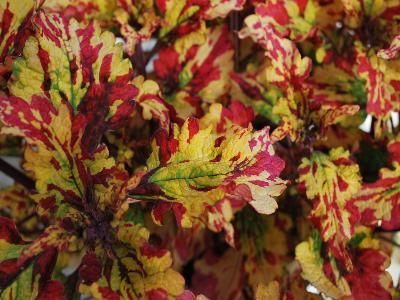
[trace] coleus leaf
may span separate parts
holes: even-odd
[[[197,257],[203,254],[206,248],[206,244],[208,243],[211,233],[205,229],[203,224],[199,221],[195,222],[192,227],[188,229],[177,227],[175,216],[171,213],[164,215],[163,222],[163,227],[156,224],[151,220],[151,216],[147,214],[145,216],[145,223],[146,227],[150,232],[157,244],[167,248],[171,253],[173,261],[173,268],[176,270],[180,270],[195,257]],[[133,207],[140,207],[140,203],[136,204],[130,205],[130,209]]]
[[[208,1],[194,1],[190,3],[186,3],[181,1],[171,0],[162,0],[156,2],[157,7],[161,13],[164,25],[162,29],[160,30],[159,37],[162,38],[164,37],[174,29],[183,23],[189,23],[192,18],[196,20],[200,11],[206,7]]]
[[[267,77],[268,81],[282,88],[286,88],[290,85],[296,87],[300,86],[308,78],[311,71],[311,59],[307,57],[302,58],[295,44],[286,39],[278,39],[279,44],[273,46],[273,51],[267,51],[267,55],[271,60],[272,65],[267,72]]]
[[[135,48],[138,42],[149,39],[159,23],[152,2],[147,3],[143,1],[109,0],[50,0],[44,2],[43,9],[47,12],[62,14],[65,18],[69,19],[73,18],[83,23],[93,19],[104,28],[114,27],[118,21],[121,35],[125,38],[125,43],[124,47],[130,56],[134,55]],[[131,16],[139,23],[144,26],[137,32],[129,23]]]
[[[203,13],[203,17],[207,20],[212,20],[218,18],[223,18],[227,17],[229,13],[236,11],[241,11],[243,8],[246,2],[246,0],[241,0],[231,1],[233,0],[226,1],[210,0],[208,5],[206,9],[205,9]]]
[[[90,294],[96,299],[158,299],[175,298],[183,292],[184,284],[184,280],[182,276],[171,268],[172,261],[170,253],[166,250],[158,248],[148,243],[150,234],[145,228],[138,224],[126,223],[122,223],[115,229],[117,241],[113,244],[113,251],[114,259],[106,259],[106,263],[102,266],[96,254],[90,253],[84,256],[80,270],[80,275],[82,282],[80,286],[80,291],[85,294]]]
[[[345,20],[348,26],[352,28],[355,28],[361,25],[362,20],[363,16],[363,0],[342,0],[343,7],[346,14],[346,18]]]
[[[179,74],[179,87],[185,89],[189,89],[198,95],[207,102],[213,102],[221,96],[227,90],[229,73],[233,70],[233,46],[229,36],[227,26],[219,26],[212,29],[207,35],[207,37],[203,44],[183,50],[177,49],[180,58],[181,70]]]
[[[9,187],[0,190],[0,203],[1,211],[2,215],[6,215],[10,217],[13,221],[17,223],[20,221],[24,220],[24,228],[30,228],[36,225],[37,221],[33,217],[30,221],[29,218],[35,211],[34,201],[30,196],[29,191],[25,187],[17,183]]]
[[[293,87],[297,88],[301,86],[305,79],[307,79],[311,71],[312,63],[311,59],[307,57],[302,58],[296,44],[288,39],[280,37],[277,33],[273,25],[269,20],[264,18],[260,12],[256,11],[256,13],[245,18],[245,26],[239,33],[240,38],[250,37],[254,41],[262,46],[266,50],[265,54],[271,61],[271,65],[267,73],[267,79],[278,86],[285,89],[289,87]]]
[[[159,15],[159,11],[157,10],[155,1],[127,0],[116,0],[116,4],[118,8],[114,13],[114,17],[120,26],[120,31],[126,42],[125,49],[129,56],[133,56],[138,47],[141,47],[140,42],[149,40],[160,25],[162,19]],[[137,26],[132,25],[133,23]]]
[[[39,205],[39,213],[48,215],[50,213],[60,217],[65,215],[72,207],[82,209],[86,201],[92,202],[94,199],[86,199],[89,195],[98,197],[100,207],[114,207],[118,204],[107,198],[110,192],[107,188],[114,189],[112,179],[107,185],[107,180],[114,178],[116,168],[114,160],[109,157],[107,148],[103,145],[96,149],[92,156],[88,156],[81,142],[86,121],[82,118],[73,118],[71,106],[63,100],[56,109],[47,97],[33,96],[29,103],[18,97],[2,98],[0,102],[0,114],[3,124],[2,133],[23,137],[27,142],[28,146],[25,152],[25,159],[24,168],[33,174],[36,180],[37,195],[33,196]],[[123,181],[124,176],[123,171],[118,177]]]
[[[279,99],[272,109],[273,114],[279,116],[281,120],[278,127],[274,130],[271,137],[273,141],[280,141],[287,135],[293,141],[303,141],[308,137],[314,135],[319,137],[323,137],[331,125],[338,123],[343,120],[346,116],[352,116],[357,113],[359,109],[359,105],[345,104],[340,101],[331,99],[326,99],[322,93],[314,94],[314,89],[309,88],[296,91],[289,89],[286,96]]]
[[[255,295],[255,300],[260,300],[265,299],[263,300],[281,299],[281,296],[279,284],[277,281],[273,281],[268,284],[260,284],[257,288]]]
[[[220,17],[225,17],[232,11],[237,10],[241,10],[246,0],[230,0],[221,2],[216,0],[197,1],[184,2],[176,0],[160,0],[155,2],[162,16],[162,23],[163,25],[158,36],[163,37],[174,29],[179,26],[185,26],[185,23],[192,20],[196,21],[196,19],[211,20]]]
[[[400,35],[397,35],[392,41],[389,47],[385,49],[381,49],[377,54],[378,57],[384,59],[394,59],[397,55],[400,50]]]
[[[367,299],[369,298],[392,299],[392,294],[391,290],[392,286],[392,279],[390,274],[386,270],[390,264],[390,258],[384,252],[374,249],[370,249],[361,249],[356,252],[355,264],[355,271],[346,276],[346,278],[350,285],[355,299]]]
[[[400,160],[398,156],[400,144],[400,139],[398,138],[392,141],[388,144],[388,148],[391,158],[392,164],[392,168],[382,168],[379,173],[379,178],[376,182],[363,184],[362,189],[356,194],[352,200],[361,213],[361,223],[367,226],[380,226],[384,229],[391,230],[396,230],[400,228],[400,176]]]
[[[299,262],[302,268],[302,277],[310,282],[320,291],[329,297],[336,298],[352,297],[355,299],[374,299],[378,298],[387,299],[392,299],[392,282],[390,274],[386,270],[390,263],[390,259],[383,251],[379,250],[379,242],[370,237],[370,233],[366,230],[360,229],[358,233],[353,237],[355,242],[350,244],[354,269],[350,272],[343,272],[338,263],[330,254],[324,254],[322,241],[319,238],[319,232],[314,232],[308,241],[300,243],[296,248],[296,258]]]
[[[238,252],[233,249],[228,249],[223,255],[219,257],[210,251],[206,253],[204,257],[201,260],[197,260],[195,264],[195,273],[193,277],[193,282],[191,288],[191,290],[197,294],[201,293],[210,299],[240,299],[241,293],[244,283],[244,273],[242,270],[243,256]]]
[[[398,11],[399,7],[399,3],[395,1],[391,2],[392,1],[371,2],[364,0],[341,0],[346,16],[345,21],[346,25],[352,28],[360,28],[371,19],[380,19],[378,18],[386,19],[386,21],[392,21],[392,15]],[[379,22],[375,23],[379,26]]]
[[[353,269],[348,252],[345,248],[347,241],[351,239],[355,229],[355,224],[359,216],[359,212],[350,199],[361,189],[361,178],[358,165],[350,160],[350,154],[342,148],[333,148],[328,155],[317,151],[312,152],[310,159],[304,158],[299,168],[299,183],[305,187],[308,199],[313,200],[313,209],[310,214],[310,219],[320,231],[322,240],[328,243],[334,256],[339,260],[343,261],[344,265],[349,270]]]
[[[287,232],[291,229],[292,223],[289,216],[278,212],[272,215],[266,216],[260,215],[253,211],[246,208],[236,214],[235,219],[235,231],[239,237],[237,247],[244,256],[243,268],[246,275],[248,284],[255,291],[259,284],[267,284],[275,280],[282,281],[286,273],[285,266],[290,261],[289,254],[289,242],[287,236]]]
[[[387,148],[389,155],[389,161],[393,164],[397,163],[400,164],[400,136],[399,134],[387,143]]]
[[[305,292],[302,295],[298,293],[296,294],[292,293],[292,291],[284,291],[278,281],[271,281],[270,283],[266,284],[261,283],[263,284],[258,285],[256,290],[255,293],[254,299],[257,300],[268,300],[279,299],[283,300],[296,299],[299,297],[304,297],[302,298],[298,298],[299,299],[310,300],[319,299],[316,295],[315,298],[314,298]]]
[[[312,10],[309,10],[310,15],[304,17],[305,20],[313,26],[308,37],[307,42],[311,43],[311,47],[306,50],[302,47],[305,52],[313,56],[318,64],[324,64],[329,63],[338,58],[343,59],[341,54],[337,56],[336,47],[348,47],[342,42],[346,43],[345,38],[346,35],[341,32],[339,28],[344,27],[344,18],[345,14],[343,6],[340,0],[338,1],[325,2],[305,1],[295,1],[300,3],[299,7],[305,7],[301,5],[311,6]]]
[[[382,136],[384,127],[386,129],[386,122],[390,117],[390,112],[395,111],[400,109],[399,104],[399,99],[396,90],[398,83],[398,73],[387,61],[376,56],[376,54],[369,55],[361,50],[358,50],[357,57],[358,70],[360,77],[366,81],[366,89],[368,97],[366,109],[368,113],[375,117],[377,121],[374,128],[374,133],[378,138]]]
[[[64,17],[68,19],[73,18],[81,22],[94,19],[101,22],[109,22],[113,18],[113,14],[116,8],[116,0],[50,0],[46,0],[41,8],[48,13],[61,13]]]
[[[287,136],[293,141],[299,141],[303,139],[304,133],[305,123],[303,119],[304,107],[302,104],[302,94],[301,96],[297,93],[289,93],[288,97],[281,97],[273,107],[272,113],[280,117],[280,121],[278,126],[272,133],[271,138],[274,142],[281,140]]]
[[[347,104],[337,101],[318,101],[318,99],[312,99],[310,102],[310,108],[313,110],[310,114],[310,118],[312,119],[313,123],[318,125],[320,129],[320,133],[324,134],[327,129],[332,125],[336,124],[345,119],[345,117],[354,116],[360,109],[359,105]],[[323,96],[320,93],[319,96]]]
[[[260,284],[267,284],[275,280],[284,280],[284,275],[286,275],[285,262],[289,261],[288,252],[288,242],[284,233],[291,228],[290,219],[280,214],[275,214],[267,216],[260,215],[251,208],[245,208],[236,214],[235,219],[235,235],[240,235],[236,244],[236,249],[229,248],[222,254],[218,253],[221,251],[219,247],[215,247],[215,250],[209,249],[203,257],[195,262],[195,272],[193,276],[191,289],[196,293],[201,293],[212,299],[240,299],[242,289],[247,286],[251,287],[255,295],[257,288]]]
[[[116,19],[120,25],[120,30],[126,41],[126,50],[130,56],[134,54],[139,42],[150,39],[153,33],[158,29],[160,40],[173,39],[179,36],[183,40],[192,40],[194,36],[205,38],[205,19],[210,19],[215,18],[224,13],[228,14],[231,9],[240,8],[244,1],[226,1],[222,3],[219,1],[199,1],[185,2],[173,0],[149,1],[136,1],[118,0],[117,3],[119,8],[115,13]]]
[[[246,0],[231,0],[222,2],[214,0],[185,2],[173,0],[145,1],[136,1],[118,0],[116,5],[120,8],[115,11],[115,17],[120,25],[120,30],[126,41],[126,48],[129,55],[133,55],[139,42],[150,39],[154,32],[159,28],[159,38],[165,40],[167,36],[173,33],[180,37],[190,38],[191,30],[198,29],[202,32],[205,25],[205,20],[211,20],[220,17],[226,17],[231,11],[242,9]]]
[[[26,246],[27,243],[22,240],[13,222],[9,218],[0,217],[0,299],[38,299],[42,300],[47,299],[51,295],[52,299],[59,300],[64,300],[63,291],[63,287],[60,282],[51,279],[53,269],[57,259],[57,251],[53,248],[49,247],[44,251],[28,260],[20,260],[19,256]]]
[[[136,87],[128,81],[134,77],[130,62],[122,57],[123,53],[121,45],[115,45],[115,39],[113,34],[109,32],[102,33],[99,27],[92,22],[83,28],[74,19],[68,20],[59,15],[47,15],[42,12],[35,19],[36,33],[34,37],[29,38],[24,49],[24,55],[14,63],[13,72],[15,80],[9,88],[12,94],[21,98],[29,103],[33,95],[46,94],[56,108],[62,100],[69,102],[75,115],[80,114],[84,115],[88,124],[84,133],[83,142],[89,151],[93,151],[97,146],[104,132],[108,129],[116,129],[122,126],[133,112],[134,104],[133,100],[137,93]]]
[[[318,140],[316,146],[320,148],[343,147],[349,147],[353,145],[359,141],[364,137],[364,133],[358,129],[360,128],[353,126],[349,121],[349,127],[342,124],[331,126],[327,128],[323,139]]]
[[[36,175],[42,175],[37,180],[37,184],[39,203],[46,209],[56,210],[56,216],[62,219],[62,223],[71,216],[78,216],[74,221],[85,233],[85,242],[91,248],[101,245],[101,251],[110,256],[114,232],[108,220],[110,216],[118,218],[120,213],[119,209],[123,204],[119,201],[124,198],[119,193],[123,193],[123,184],[126,178],[126,173],[117,169],[113,159],[109,159],[107,149],[103,146],[98,147],[92,156],[87,156],[82,148],[81,137],[86,124],[84,118],[74,117],[69,103],[63,100],[56,109],[46,97],[33,96],[30,104],[17,97],[8,98],[0,103],[5,106],[1,110],[3,121],[7,126],[2,129],[7,132],[25,137],[29,145],[36,148],[27,151],[25,167]],[[53,225],[47,228],[44,234],[23,251],[20,260],[26,260],[50,247],[55,247],[62,251],[70,248],[77,238],[78,232],[63,230],[68,228]],[[146,288],[146,293],[163,294],[163,291],[154,290],[152,286],[159,287],[158,283],[152,281],[158,278],[171,275],[173,271],[168,271],[167,275],[159,274],[163,269],[151,278],[154,259],[146,271],[150,273]],[[114,250],[125,259],[126,250],[132,251],[127,245],[118,250]],[[142,256],[143,261],[148,256],[152,256],[152,249],[145,248]],[[135,281],[139,286],[133,287],[140,290],[142,281]],[[163,287],[170,289],[169,284],[164,284]],[[15,111],[19,117],[15,119]],[[129,245],[128,240],[122,241]],[[177,280],[175,275],[171,280]],[[127,289],[134,289],[131,285]],[[128,229],[124,228],[124,234]],[[128,283],[124,280],[123,285]],[[159,253],[154,256],[159,257]],[[138,266],[142,266],[142,261]],[[150,251],[149,255],[146,250]]]
[[[314,65],[312,74],[307,82],[312,86],[314,92],[313,97],[319,102],[340,102],[348,104],[353,103],[366,102],[366,96],[363,82],[356,78],[354,70],[348,67],[347,62],[343,66],[338,59],[337,62],[315,66]]]
[[[265,3],[260,3],[256,4],[256,14],[263,18],[263,22],[272,24],[279,34],[283,37],[289,36],[293,41],[302,41],[314,35],[316,31],[316,27],[314,27],[316,20],[316,15],[317,9],[316,4],[312,1],[284,0],[277,1],[269,1]]]
[[[167,247],[172,255],[174,269],[180,270],[186,264],[194,257],[200,255],[205,249],[205,245],[210,233],[205,229],[203,224],[199,221],[194,223],[190,229],[185,229],[177,227],[175,216],[170,212],[163,217],[163,226],[160,226],[153,222],[150,215],[145,215],[145,222],[146,226],[152,235],[157,237],[157,244]],[[130,208],[136,206],[130,204]]]
[[[232,101],[228,108],[223,107],[220,103],[214,103],[209,107],[209,111],[200,119],[200,124],[202,128],[206,128],[212,124],[215,129],[215,133],[222,133],[233,126],[234,124],[242,127],[243,128],[247,128],[251,123],[254,119],[254,113],[252,107],[247,107],[239,101]],[[241,114],[237,114],[240,110]]]
[[[47,227],[42,234],[38,237],[31,243],[20,253],[19,260],[20,262],[24,262],[44,252],[48,249],[56,249],[59,253],[68,250],[76,250],[82,247],[82,243],[79,241],[77,232],[74,232],[70,224],[70,220],[67,221],[62,221],[55,224]]]
[[[127,44],[127,52],[131,55],[135,52],[135,48],[138,42],[149,39],[155,31],[159,28],[159,38],[164,40],[172,34],[182,37],[190,38],[192,33],[190,31],[199,29],[202,32],[205,25],[205,21],[227,16],[232,11],[242,9],[246,0],[230,0],[221,2],[216,0],[196,1],[188,1],[190,2],[172,0],[144,1],[136,1],[118,0],[117,3],[119,8],[116,12],[116,18],[121,26],[121,34],[125,37]],[[141,26],[132,26],[132,23],[139,24]]]
[[[324,271],[324,261],[321,255],[321,248],[322,242],[317,235],[316,237],[311,238],[307,241],[300,243],[296,248],[296,260],[300,263],[302,270],[302,277],[307,280],[320,291],[326,295],[335,299],[350,295],[351,294],[349,286],[347,282],[343,277],[339,276],[336,264],[333,265],[333,267],[334,283]]]
[[[174,268],[178,267],[181,262],[182,266],[186,264],[195,257],[199,255],[205,251],[209,235],[209,234],[201,222],[197,222],[197,224],[195,224],[189,229],[180,229],[177,234],[174,240],[174,249],[169,250],[173,253]],[[170,221],[175,225],[175,220],[173,215]],[[163,227],[157,226],[159,228]]]
[[[272,108],[282,94],[279,89],[271,84],[267,84],[265,78],[265,70],[261,69],[256,74],[249,71],[240,74],[233,72],[231,74],[231,89],[230,93],[232,98],[240,101],[246,105],[252,107],[255,113],[268,119],[275,123],[279,122],[279,117],[278,117],[272,113]]]
[[[286,294],[288,297],[291,296],[296,300],[298,299],[311,300],[319,300],[323,299],[322,295],[320,294],[315,294],[310,292],[306,290],[308,283],[304,280],[303,279],[300,274],[296,272],[289,277],[290,283],[289,282],[289,287],[286,288]]]
[[[155,81],[149,80],[145,80],[142,76],[138,76],[133,80],[134,84],[138,87],[137,104],[141,107],[143,119],[147,120],[154,119],[158,121],[160,127],[169,130],[171,118],[173,119],[173,121],[182,123],[183,121],[176,116],[176,112],[173,106],[168,103],[162,98],[159,86]]]
[[[219,26],[214,28],[208,33],[205,42],[199,45],[195,44],[189,47],[179,47],[177,41],[172,47],[161,49],[159,58],[154,62],[155,72],[160,82],[164,82],[164,92],[168,101],[173,104],[179,115],[184,118],[192,115],[201,116],[201,102],[212,103],[228,92],[229,84],[229,74],[233,69],[233,48],[232,43],[229,37],[227,26]],[[189,113],[185,112],[191,108]]]
[[[139,199],[160,201],[153,212],[153,216],[157,222],[161,221],[160,214],[166,205],[172,207],[179,222],[183,227],[190,227],[195,219],[199,218],[222,200],[229,199],[243,203],[249,202],[259,213],[269,214],[275,211],[277,207],[274,197],[280,195],[285,188],[285,182],[278,177],[284,166],[284,162],[275,155],[268,134],[268,128],[254,132],[249,128],[232,127],[231,134],[226,134],[226,138],[213,133],[211,126],[206,129],[200,129],[198,119],[190,118],[180,127],[175,124],[173,132],[169,137],[165,130],[158,131],[152,143],[153,152],[147,162],[147,173],[143,175],[138,185],[129,191],[132,198]]]
[[[20,1],[6,0],[1,2],[0,9],[0,62],[3,63],[6,56],[18,54],[21,50],[27,37],[27,32],[30,25],[30,20],[33,14],[36,4],[36,0],[22,0]]]

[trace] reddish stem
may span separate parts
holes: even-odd
[[[35,184],[33,180],[27,176],[22,172],[15,168],[7,162],[1,158],[0,159],[0,171],[1,171],[13,179],[17,182],[21,184],[28,189],[31,190],[35,188]]]

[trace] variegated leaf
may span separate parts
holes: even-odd
[[[88,156],[82,145],[82,136],[86,124],[83,118],[73,118],[71,105],[62,100],[57,109],[53,105],[46,97],[33,96],[29,103],[17,97],[3,98],[0,102],[0,114],[3,124],[2,133],[18,136],[25,138],[29,146],[26,150],[24,168],[33,174],[36,180],[36,187],[38,194],[34,196],[40,207],[40,213],[52,213],[58,216],[64,216],[68,211],[68,207],[83,208],[87,201],[91,202],[93,196],[99,197],[101,206],[115,206],[114,199],[107,198],[112,191],[105,192],[107,186],[106,179],[114,178],[115,164],[113,159],[108,157],[108,150],[104,145],[95,150],[92,156]],[[93,186],[97,192],[93,195]]]
[[[348,253],[345,248],[347,241],[349,241],[354,233],[355,228],[355,224],[359,216],[358,211],[350,199],[361,189],[361,178],[358,165],[353,162],[349,159],[350,154],[342,148],[331,149],[329,155],[316,151],[314,151],[309,159],[304,158],[299,170],[300,176],[299,181],[301,185],[304,185],[306,192],[308,198],[313,201],[313,209],[310,215],[310,219],[320,231],[322,240],[328,243],[334,256],[339,260],[342,260],[348,270],[352,270],[352,264]]]
[[[9,300],[30,299],[44,300],[50,298],[57,300],[64,300],[63,287],[59,281],[52,280],[52,274],[57,258],[57,252],[54,248],[49,247],[37,254],[29,260],[20,260],[19,256],[26,246],[27,243],[22,240],[13,222],[9,219],[0,216],[0,299],[11,299]]]
[[[23,52],[23,57],[14,62],[13,73],[15,80],[9,88],[12,94],[21,98],[29,103],[34,95],[43,94],[47,95],[55,107],[59,106],[62,100],[69,102],[75,115],[80,114],[84,115],[88,124],[84,133],[83,142],[89,151],[94,151],[98,144],[104,132],[108,129],[116,129],[122,126],[130,116],[134,107],[134,98],[137,93],[137,88],[128,81],[134,77],[130,62],[122,57],[123,53],[121,45],[115,45],[114,35],[110,32],[101,33],[101,29],[92,22],[83,28],[74,20],[68,20],[59,15],[47,15],[41,12],[35,19],[36,33],[34,37],[29,38]]]
[[[399,154],[400,141],[399,137],[388,144],[388,150],[391,155],[392,167],[390,168],[382,168],[379,173],[379,179],[372,183],[364,183],[361,190],[356,194],[352,200],[361,213],[361,222],[367,226],[380,226],[385,229],[390,230],[396,230],[400,228],[400,160],[398,156]]]
[[[399,104],[399,97],[396,91],[399,75],[398,71],[390,66],[387,61],[380,58],[375,55],[369,55],[363,52],[358,52],[357,58],[358,70],[360,77],[366,81],[366,89],[368,97],[366,109],[368,113],[375,117],[377,121],[374,128],[374,133],[378,138],[382,136],[387,125],[386,123],[390,117],[390,112],[395,111],[400,109]]]
[[[164,249],[160,249],[148,243],[149,233],[144,227],[136,224],[126,223],[122,223],[115,229],[117,241],[113,244],[113,250],[114,260],[105,257],[106,262],[103,267],[95,254],[87,254],[83,259],[80,271],[82,282],[80,289],[84,294],[88,294],[97,299],[111,300],[112,299],[154,299],[175,298],[184,291],[184,280],[182,276],[171,268],[172,261],[170,253]]]
[[[7,0],[0,1],[0,62],[3,63],[6,56],[11,55],[20,54],[21,51],[27,36],[27,32],[31,26],[30,22],[36,6],[36,0],[23,0],[19,1]]]
[[[153,216],[160,222],[160,214],[167,204],[173,209],[180,224],[185,227],[190,227],[195,219],[200,217],[224,199],[228,199],[245,203],[249,202],[259,213],[269,214],[275,211],[277,207],[274,197],[279,196],[285,188],[285,182],[278,177],[284,166],[283,161],[275,155],[268,134],[268,129],[253,132],[250,128],[233,127],[230,133],[226,133],[227,139],[214,133],[211,126],[205,129],[200,129],[199,121],[195,119],[188,119],[181,128],[175,124],[173,133],[169,138],[166,131],[159,131],[152,143],[153,152],[147,163],[148,171],[141,179],[138,185],[129,192],[132,197],[138,199],[164,201],[158,204],[160,211],[153,211]]]
[[[160,50],[160,56],[155,62],[155,73],[166,90],[164,91],[167,101],[174,105],[180,117],[185,118],[192,116],[201,116],[203,102],[212,103],[228,92],[229,86],[229,74],[233,69],[233,47],[228,34],[228,28],[225,26],[219,26],[212,29],[203,43],[191,45],[190,47],[180,47],[178,41],[172,47]]]

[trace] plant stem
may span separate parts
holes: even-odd
[[[17,227],[19,227],[20,226],[34,217],[38,215],[37,214],[36,212],[34,212],[30,213],[30,214],[26,216],[22,219],[16,223]]]
[[[27,176],[22,172],[15,168],[7,162],[1,158],[0,159],[0,171],[4,172],[5,174],[13,179],[17,182],[21,184],[25,187],[30,190],[35,188],[35,186],[34,181]]]
[[[396,242],[391,239],[381,235],[379,235],[378,238],[393,245],[394,246],[400,248],[400,244]]]
[[[146,69],[145,71],[146,64],[144,55],[141,43],[140,41],[136,46],[136,48],[133,56],[132,58],[134,69],[135,67],[139,75],[143,75],[146,79]]]
[[[230,18],[230,29],[233,34],[234,55],[234,65],[235,71],[238,71],[239,67],[240,53],[240,41],[238,37],[239,23],[239,13],[235,11],[231,13]]]

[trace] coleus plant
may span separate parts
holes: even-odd
[[[400,27],[400,1],[336,0],[192,0],[0,0],[0,154],[20,158],[20,168],[12,167],[3,156],[0,160],[0,170],[15,181],[0,191],[0,299],[327,299],[398,299],[400,294],[387,269],[395,261],[400,218],[400,135],[397,115],[400,108]]]

